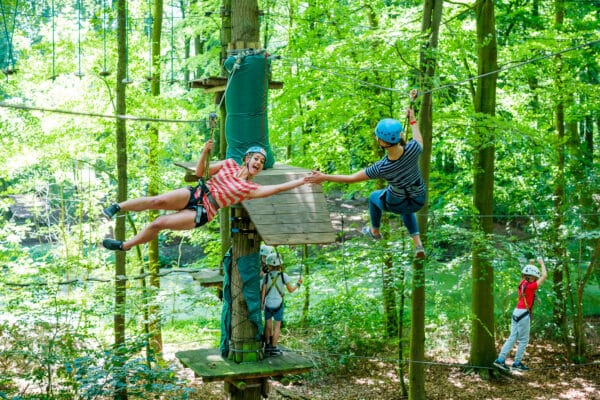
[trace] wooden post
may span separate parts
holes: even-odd
[[[260,247],[260,238],[246,211],[241,205],[231,207],[233,218],[232,225],[232,258],[231,289],[232,307],[230,348],[228,358],[237,362],[259,362],[262,342],[255,340],[259,329],[248,318],[248,308],[242,290],[243,283],[238,269],[237,260],[241,257],[258,252]],[[242,400],[257,400],[262,398],[266,382],[266,378],[250,381],[232,381],[224,387],[229,399]],[[256,271],[257,275],[261,266],[257,265]]]

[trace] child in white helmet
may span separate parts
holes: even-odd
[[[267,264],[266,265],[266,260],[269,255],[276,253],[276,251],[274,247],[265,244],[261,244],[260,249],[260,256],[261,268],[260,273],[261,279],[269,270],[269,268]]]
[[[524,355],[526,347],[529,341],[531,316],[535,298],[535,293],[539,287],[547,279],[547,271],[543,260],[541,257],[537,259],[541,267],[541,272],[534,264],[534,260],[530,260],[530,263],[522,268],[522,279],[518,287],[518,300],[517,305],[512,315],[511,330],[510,335],[504,344],[497,358],[493,364],[499,368],[508,371],[508,368],[505,362],[506,357],[517,341],[518,345],[512,368],[517,370],[524,371],[530,369],[521,362]]]
[[[296,284],[292,286],[290,277],[282,271],[282,258],[276,251],[265,258],[270,271],[265,274],[261,282],[261,297],[265,320],[265,355],[282,355],[281,351],[277,346],[284,314],[284,302],[285,288],[290,294],[300,287],[303,281],[301,275]]]

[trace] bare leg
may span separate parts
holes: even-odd
[[[280,336],[281,326],[281,321],[276,321],[274,322],[273,341],[272,346],[275,347],[277,346],[279,337]]]
[[[123,243],[122,249],[126,251],[133,247],[150,241],[157,237],[158,233],[162,230],[189,230],[195,228],[196,210],[190,209],[185,209],[175,213],[161,216],[148,225],[133,238]]]
[[[188,188],[180,188],[164,194],[150,197],[143,197],[127,200],[119,204],[121,211],[137,211],[154,210],[181,210],[186,206],[190,198],[190,192]]]
[[[265,338],[265,341],[267,344],[273,344],[271,343],[270,343],[272,334],[272,319],[269,319],[265,321],[265,330],[264,334]]]
[[[420,236],[418,233],[417,235],[413,235],[412,238],[413,242],[415,247],[422,246],[422,242],[421,241]]]

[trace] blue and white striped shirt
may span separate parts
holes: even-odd
[[[413,198],[419,196],[425,195],[426,188],[422,178],[418,163],[420,155],[423,150],[419,142],[414,140],[410,140],[405,147],[403,155],[397,160],[392,161],[386,156],[374,164],[365,169],[366,175],[371,179],[385,179],[389,185],[388,187],[394,196],[402,198],[410,197]]]

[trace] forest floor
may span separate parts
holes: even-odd
[[[525,361],[532,370],[525,372],[500,373],[490,380],[483,379],[477,374],[455,365],[465,363],[467,359],[453,358],[441,354],[428,360],[431,364],[425,364],[425,398],[434,400],[483,399],[506,400],[526,399],[545,400],[600,400],[600,349],[583,365],[567,365],[562,356],[563,352],[558,344],[536,340],[536,344],[529,346]],[[269,399],[318,400],[381,400],[404,399],[401,388],[396,365],[375,357],[371,359],[365,359],[346,372],[327,374],[317,372],[295,377],[291,385],[285,386],[279,382],[272,381]],[[208,400],[220,400],[224,398],[222,382],[202,383],[201,379],[195,379],[192,372],[182,367],[179,371],[180,376],[189,380],[191,388],[195,389],[189,399]],[[408,387],[408,376],[405,370],[404,381]]]

